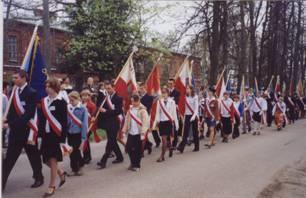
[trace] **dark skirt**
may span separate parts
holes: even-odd
[[[172,125],[171,121],[161,121],[159,124],[159,130],[160,136],[168,136],[173,135],[173,123]]]
[[[50,158],[56,158],[58,162],[61,162],[63,159],[62,152],[60,147],[60,143],[59,139],[56,134],[55,134],[51,132],[49,133],[45,133],[42,139],[42,144],[41,149],[44,163],[47,163]]]
[[[252,117],[255,122],[261,122],[261,118],[262,120],[260,113],[261,112],[254,112]]]
[[[222,130],[225,135],[228,135],[232,133],[232,124],[230,116],[229,118],[225,117],[222,117],[221,120],[222,126]]]

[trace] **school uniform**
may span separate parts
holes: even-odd
[[[273,119],[272,110],[275,103],[273,98],[271,94],[270,94],[268,98],[267,99],[267,111],[266,116],[267,116],[266,118],[268,127],[270,127],[273,121]]]
[[[182,141],[178,147],[179,152],[183,152],[186,145],[190,127],[192,127],[193,137],[194,147],[194,151],[198,151],[199,149],[199,141],[198,122],[198,109],[199,105],[198,96],[196,95],[194,96],[186,96],[185,109],[185,113],[184,128],[183,137]]]
[[[183,121],[180,117],[178,112],[177,114],[179,125],[179,127],[176,131],[175,129],[173,135],[174,138],[172,143],[172,147],[175,148],[176,148],[178,141],[178,136],[181,136],[183,131]],[[174,88],[172,89],[171,89],[169,93],[169,97],[173,99],[174,100],[176,105],[178,105],[180,97],[180,92],[178,91]],[[178,111],[178,107],[177,110]]]
[[[272,113],[275,119],[275,123],[279,131],[284,125],[285,127],[286,119],[286,104],[284,102],[280,101],[276,102],[276,103],[273,108]]]
[[[82,159],[80,147],[81,143],[85,141],[86,139],[87,132],[88,128],[88,112],[85,106],[84,106],[80,103],[73,107],[70,103],[68,106],[68,138],[68,143],[73,149],[71,154],[70,155],[70,166],[73,172],[77,173],[84,164],[83,157]]]
[[[233,139],[238,138],[240,135],[239,127],[241,122],[240,120],[242,119],[243,115],[243,102],[237,101],[238,102],[234,102],[234,108],[235,112],[234,115],[234,119],[235,123],[234,121],[233,133],[232,135]]]
[[[7,116],[7,120],[10,130],[8,141],[8,147],[7,151],[6,156],[3,162],[2,179],[2,186],[4,190],[7,180],[13,168],[23,149],[24,148],[30,162],[31,167],[33,171],[33,178],[37,181],[43,182],[42,168],[42,164],[37,144],[33,145],[28,144],[28,139],[30,132],[31,128],[29,125],[30,120],[34,119],[36,108],[36,90],[32,89],[27,83],[21,87],[17,87],[17,89],[11,94],[17,94],[12,96],[13,100],[11,105]],[[17,102],[24,109],[24,113],[18,113],[20,109],[18,111]]]
[[[103,108],[106,109],[106,112],[101,112],[98,117],[98,128],[101,128],[105,130],[107,135],[107,142],[104,155],[102,157],[99,163],[98,164],[101,168],[105,168],[106,163],[112,151],[115,153],[116,157],[116,163],[119,162],[123,161],[123,156],[119,146],[117,142],[117,136],[120,129],[121,122],[118,116],[122,115],[123,111],[122,102],[122,98],[120,97],[115,93],[114,93],[110,96],[105,96],[102,102],[105,100],[106,101],[103,105]],[[97,105],[100,107],[100,104]]]
[[[287,116],[290,122],[290,123],[294,123],[295,119],[295,104],[290,96],[286,96],[284,102],[285,100],[285,103],[287,107],[287,115],[289,116]]]
[[[228,135],[230,135],[232,132],[232,124],[234,117],[234,104],[232,99],[230,98],[226,98],[228,99],[222,99],[220,103],[220,111],[222,127],[222,132],[223,138],[227,139]]]
[[[41,105],[42,111],[41,116],[39,119],[39,130],[42,135],[42,143],[41,150],[43,158],[43,163],[47,163],[49,159],[54,158],[59,162],[63,161],[63,156],[61,148],[61,144],[63,144],[66,142],[67,130],[67,104],[64,99],[58,95],[54,98],[51,98],[48,96],[42,99],[42,103]]]
[[[256,97],[254,96],[249,108],[250,108],[251,114],[252,114],[252,118],[254,122],[254,131],[255,133],[260,131],[260,125],[262,121],[263,112],[265,109],[264,110],[265,103],[264,99],[261,97]]]
[[[209,141],[208,145],[212,145],[215,144],[215,135],[216,131],[215,126],[216,128],[216,122],[219,122],[220,120],[220,114],[219,101],[214,97],[210,97],[212,98],[206,98],[206,100],[204,108],[204,115],[205,121],[209,130],[209,128],[214,128],[213,133],[210,132],[212,131],[209,131]]]
[[[146,133],[149,128],[149,117],[147,112],[145,106],[141,105],[138,107],[131,107],[129,111],[127,113],[125,119],[124,125],[122,129],[123,133],[128,133],[128,136],[126,146],[126,150],[129,156],[130,160],[130,167],[133,168],[140,168],[140,164],[142,156],[142,146],[141,135],[145,133]]]

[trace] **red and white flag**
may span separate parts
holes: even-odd
[[[186,89],[188,85],[191,85],[192,77],[192,71],[191,66],[189,60],[189,56],[187,56],[184,61],[177,73],[175,77],[175,86],[177,90],[180,94],[179,103],[178,105],[179,113],[183,116],[185,112],[185,103],[186,99],[185,97],[186,93]]]
[[[278,101],[278,94],[282,93],[281,92],[281,89],[280,78],[278,75],[277,78],[274,92],[274,96],[276,101]]]
[[[300,98],[304,96],[304,92],[303,83],[301,79],[298,81],[298,82],[297,86],[296,91],[299,97]]]
[[[133,55],[136,51],[136,49],[134,49],[132,53],[130,55],[122,69],[115,81],[115,90],[118,95],[124,99],[125,104],[124,106],[126,111],[129,107],[130,101],[130,94],[135,91],[137,91],[137,85],[135,71],[133,63]]]
[[[221,73],[217,82],[215,86],[215,88],[216,92],[215,92],[217,97],[220,98],[222,97],[226,89],[226,86],[224,80],[224,75],[225,69],[223,69],[222,73]]]

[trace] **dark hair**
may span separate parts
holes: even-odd
[[[51,89],[52,89],[57,93],[59,93],[60,89],[60,84],[58,80],[54,78],[50,78],[48,79],[47,79],[45,83],[46,85],[48,84]]]
[[[175,81],[174,78],[169,78],[168,81],[173,81],[174,82]]]
[[[169,89],[165,86],[163,87],[162,87],[161,91],[164,92],[165,91],[169,96],[170,92]]]
[[[26,78],[27,81],[28,79],[28,75],[26,71],[21,69],[19,70],[14,72],[14,74],[18,74],[21,78]]]
[[[188,85],[189,89],[190,87],[191,92],[191,96],[194,97],[195,95],[195,90],[193,86],[192,85]]]
[[[145,83],[141,82],[140,81],[139,86],[145,86]]]
[[[107,79],[104,83],[105,86],[109,85],[113,87],[114,87],[114,85],[113,81],[109,81]]]
[[[140,98],[138,94],[133,94],[132,97],[131,97],[134,102],[139,102],[140,100]]]

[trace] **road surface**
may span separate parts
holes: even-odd
[[[274,127],[270,128],[265,128],[261,136],[243,135],[239,138],[235,140],[231,140],[228,144],[218,142],[216,146],[209,150],[204,147],[204,141],[201,142],[200,152],[195,153],[191,152],[193,148],[188,146],[184,154],[174,154],[173,159],[166,158],[165,163],[155,163],[161,149],[154,149],[151,155],[146,155],[142,162],[142,169],[138,172],[131,172],[127,170],[129,158],[125,154],[125,162],[122,164],[112,165],[110,162],[105,170],[97,170],[96,163],[100,158],[104,150],[105,142],[98,144],[92,144],[93,155],[93,159],[92,163],[84,168],[84,175],[80,177],[71,177],[67,178],[67,182],[62,189],[57,190],[54,197],[61,198],[73,197],[74,198],[98,198],[102,197],[113,198],[135,198],[140,197],[153,198],[157,197],[164,198],[184,198],[188,197],[203,198],[248,198],[257,197],[262,190],[272,182],[278,172],[285,167],[301,159],[306,159],[306,120],[300,120],[294,125],[289,126],[281,132],[277,132]],[[44,165],[43,170],[45,177],[45,186],[34,190],[29,188],[33,181],[31,177],[32,173],[26,155],[22,155],[19,159],[8,181],[6,190],[2,196],[8,198],[31,197],[31,198],[40,197],[45,191],[48,185],[49,173],[49,169]],[[69,159],[65,157],[65,162],[60,165],[69,171]]]

